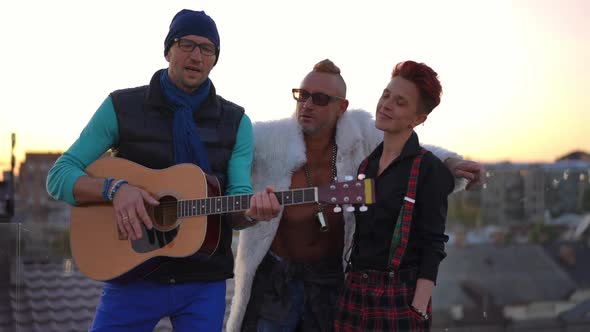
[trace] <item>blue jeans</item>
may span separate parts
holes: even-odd
[[[281,322],[273,321],[262,318],[258,319],[257,332],[290,332],[295,330],[304,313],[304,284],[302,280],[298,279],[291,279],[288,283],[288,287],[291,299],[291,306],[287,318]]]
[[[112,283],[105,283],[99,305],[90,331],[95,332],[115,332],[152,331],[161,318],[169,317],[175,332],[202,331],[222,331],[225,306],[226,281],[206,282],[193,282],[177,284],[166,284],[146,280],[123,285]]]

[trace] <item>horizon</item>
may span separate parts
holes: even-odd
[[[497,1],[490,3],[459,0],[440,3],[436,1],[371,3],[361,5],[334,1],[302,1],[289,6],[261,1],[241,2],[227,1],[192,1],[144,2],[137,0],[83,3],[67,0],[48,3],[38,0],[0,4],[0,37],[12,50],[0,55],[7,78],[0,83],[5,94],[0,120],[0,169],[8,170],[10,166],[10,133],[17,133],[16,151],[17,167],[23,161],[26,152],[63,152],[72,144],[104,98],[113,90],[147,84],[153,72],[167,66],[163,53],[163,41],[173,15],[182,8],[205,11],[216,21],[221,39],[221,52],[218,64],[210,74],[220,95],[244,107],[253,122],[289,117],[296,106],[289,93],[318,61],[329,58],[340,68],[348,86],[349,109],[362,108],[372,113],[394,65],[398,62],[410,59],[426,63],[439,73],[443,88],[442,104],[433,111],[425,125],[417,128],[421,143],[438,145],[480,163],[511,162],[552,162],[571,151],[590,151],[590,102],[584,90],[590,85],[590,21],[590,1],[572,0],[557,3],[551,0]]]
[[[505,163],[517,165],[518,164],[526,165],[533,164],[553,164],[561,162],[574,161],[578,161],[585,162],[590,164],[590,161],[573,159],[565,160],[557,160],[559,159],[573,153],[581,153],[590,154],[590,151],[580,150],[573,149],[564,153],[559,155],[552,159],[544,161],[538,160],[520,160],[518,161],[506,159],[507,160],[476,160],[467,156],[462,156],[466,159],[472,160],[482,164],[503,164]],[[23,157],[19,162],[15,163],[15,170],[19,170],[18,169],[26,160],[26,154],[63,154],[65,151],[65,149],[61,151],[59,150],[36,150],[24,151]],[[10,166],[9,162],[5,163],[0,162],[0,168],[0,172],[9,171],[9,168],[2,168],[1,166]]]

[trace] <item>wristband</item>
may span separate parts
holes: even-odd
[[[108,191],[111,183],[114,179],[112,178],[106,178],[103,185],[102,191],[102,195],[105,201],[109,201]]]
[[[108,200],[112,202],[116,193],[120,187],[121,185],[129,183],[125,180],[118,180],[113,186],[113,187],[110,192],[108,198]]]

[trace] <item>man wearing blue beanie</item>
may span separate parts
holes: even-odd
[[[152,169],[163,169],[180,163],[191,163],[200,167],[204,172],[217,176],[220,188],[208,188],[218,190],[220,195],[245,195],[253,193],[250,178],[253,153],[252,125],[243,108],[219,96],[208,75],[219,58],[220,40],[215,21],[204,12],[184,9],[174,16],[164,43],[164,55],[170,66],[156,72],[147,86],[113,91],[98,109],[77,140],[58,160],[50,171],[47,180],[47,190],[54,198],[73,204],[112,204],[118,233],[132,241],[152,246],[156,243],[161,243],[159,248],[174,244],[175,234],[182,232],[182,226],[165,233],[153,228],[153,220],[148,216],[145,206],[161,204],[151,194],[124,179],[91,177],[84,170],[110,149],[115,155]],[[246,211],[208,217],[207,232],[213,227],[217,230],[212,252],[179,258],[159,257],[157,266],[142,264],[129,273],[105,282],[102,296],[90,331],[152,331],[161,318],[168,316],[176,332],[195,331],[221,331],[225,308],[225,280],[233,277],[232,228],[239,229],[254,225],[260,220],[269,220],[277,216],[280,206],[271,188],[252,195]]]
[[[165,39],[164,45],[165,49],[164,53],[166,56],[170,48],[176,39],[188,34],[202,36],[207,38],[215,45],[216,57],[215,59],[216,63],[219,56],[220,42],[218,31],[215,22],[206,14],[202,11],[193,11],[185,9],[177,13],[173,19],[170,26],[169,32]]]

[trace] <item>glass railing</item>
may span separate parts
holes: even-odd
[[[56,224],[48,222],[0,223],[0,332],[40,331],[38,332],[89,331],[102,290],[102,283],[88,278],[79,271],[72,257],[70,249],[68,224]],[[173,330],[169,319],[164,318],[156,325],[155,332],[168,332]],[[227,312],[233,293],[230,282],[228,282]]]
[[[478,190],[455,193],[450,197],[446,233],[451,237],[446,249],[447,256],[440,265],[437,284],[433,294],[434,330],[448,331],[590,331],[590,200],[590,162],[561,162],[552,164],[492,164],[486,166],[486,183]]]
[[[21,312],[21,276],[22,274],[21,269],[22,265],[21,260],[21,246],[19,234],[21,230],[19,225],[0,223],[0,332],[17,331],[17,326],[15,319],[15,313]]]
[[[0,243],[3,255],[3,274],[0,278],[8,291],[3,291],[0,295],[0,331],[88,331],[101,291],[101,284],[85,277],[78,272],[71,256],[69,245],[69,231],[67,225],[55,225],[47,221],[40,222],[0,224],[1,233],[4,238]]]
[[[450,197],[447,226],[447,232],[450,238],[447,248],[447,256],[440,265],[437,283],[433,296],[433,331],[590,331],[590,168],[543,169],[539,167],[504,165],[507,167],[489,168],[486,175],[487,183],[479,190],[455,193]],[[0,223],[0,331],[88,331],[101,293],[101,283],[87,278],[79,272],[70,252],[68,224],[47,219],[34,218],[35,222],[11,223]],[[233,292],[233,280],[228,280],[226,318]],[[162,319],[155,331],[171,331],[170,321]],[[236,235],[233,245],[235,251],[238,239]]]

